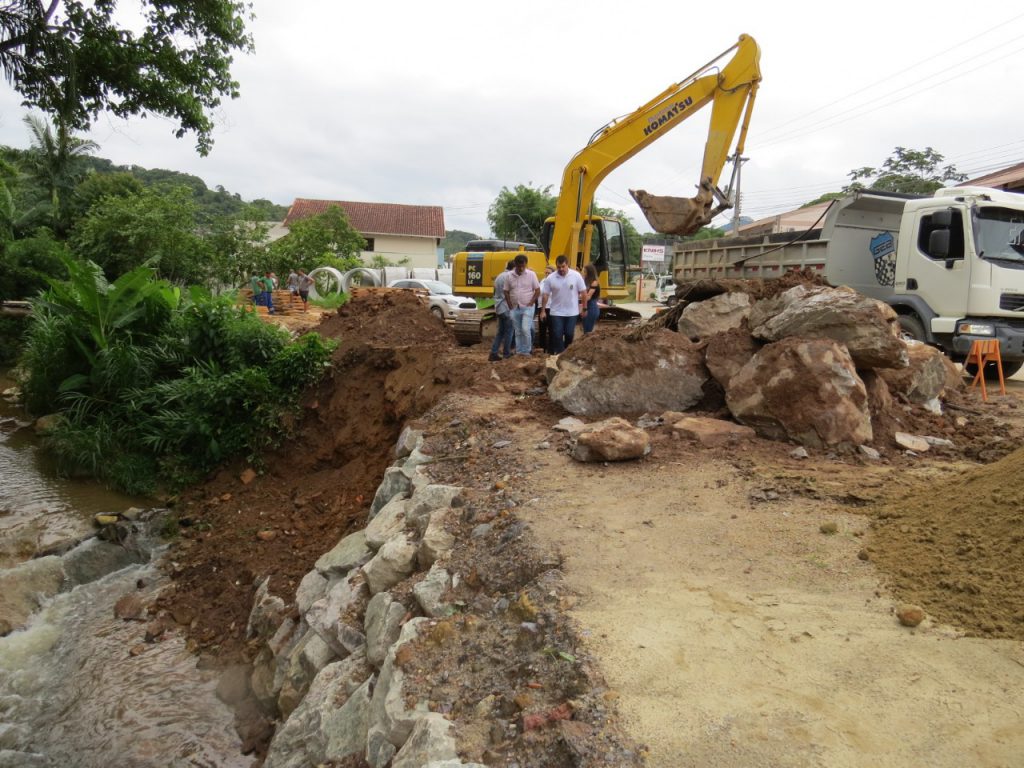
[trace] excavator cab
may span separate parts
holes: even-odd
[[[623,225],[617,219],[600,216],[586,216],[580,224],[577,249],[575,254],[566,254],[572,266],[581,271],[586,263],[594,264],[606,295],[612,298],[621,298],[625,296],[626,279],[628,260]],[[544,250],[548,255],[549,262],[553,263],[559,254],[551,252],[551,245],[556,219],[552,216],[545,223],[542,237]]]

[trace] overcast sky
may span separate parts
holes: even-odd
[[[741,33],[751,34],[761,46],[763,78],[747,142],[741,211],[754,219],[788,210],[846,183],[851,168],[880,165],[897,145],[917,149],[931,146],[971,177],[1024,161],[1024,5],[1004,0],[976,3],[933,2],[924,4],[868,0],[853,3],[753,2],[710,3],[523,0],[511,4],[472,1],[342,3],[326,0],[254,0],[255,53],[234,63],[242,95],[216,113],[215,147],[206,159],[195,154],[193,137],[176,140],[171,122],[155,117],[125,121],[102,117],[90,135],[113,162],[189,172],[249,199],[266,198],[285,205],[299,197],[444,206],[446,228],[487,234],[486,210],[504,184],[559,185],[563,166],[601,125],[638,107],[733,44]],[[710,108],[696,114],[607,177],[598,192],[599,203],[626,211],[641,231],[650,230],[626,190],[639,187],[656,194],[691,196],[695,191]],[[18,96],[0,79],[0,143],[23,148],[29,144]]]

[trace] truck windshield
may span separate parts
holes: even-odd
[[[1010,208],[990,206],[979,208],[976,213],[975,224],[978,251],[980,256],[987,260],[1006,261],[1017,262],[1024,266],[1024,211]]]

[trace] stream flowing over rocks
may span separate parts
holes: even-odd
[[[150,558],[154,541],[145,535],[145,524],[123,521],[101,532],[118,530],[117,543],[92,537],[64,554],[39,557],[0,572],[0,615],[5,635],[0,638],[0,768],[19,766],[105,768],[109,766],[247,766],[251,762],[241,755],[231,711],[215,697],[216,673],[196,669],[196,660],[178,633],[146,629],[157,634],[150,643],[141,642],[141,625],[152,618],[142,610],[160,588],[164,577]]]

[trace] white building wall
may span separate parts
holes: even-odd
[[[404,266],[411,268],[437,268],[437,242],[435,238],[387,235],[376,235],[361,233],[366,238],[372,238],[374,242],[374,251],[363,251],[361,255],[364,261],[370,262],[376,255],[396,264],[408,259]]]

